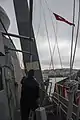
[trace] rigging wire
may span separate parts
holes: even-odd
[[[61,68],[64,68],[62,66],[62,62],[60,52],[58,42],[57,37],[57,33],[55,29],[54,22],[53,24],[53,19],[51,13],[54,13],[52,11],[48,6],[48,4],[46,0],[45,1],[45,2],[49,11],[50,14],[49,14],[51,18],[53,30],[54,30],[55,38],[55,44],[53,50],[53,56],[54,54],[54,53],[56,45],[57,45],[58,52],[60,61]],[[57,20],[56,22],[56,27],[57,25]],[[51,62],[50,65],[51,67]]]
[[[54,57],[55,47],[56,49],[56,44],[55,43],[53,50],[53,55]],[[49,71],[51,68],[51,62],[50,60]]]
[[[36,36],[36,41],[37,39],[39,34],[41,22],[41,0],[40,2],[40,18],[39,22],[38,29]]]
[[[47,27],[45,16],[45,15],[44,11],[43,6],[42,7],[43,11],[43,15],[45,23],[46,30],[47,36],[49,47],[51,57],[51,61],[53,70],[54,70],[54,64],[53,60],[51,47],[50,43],[49,38]],[[44,101],[46,97],[45,95],[43,102],[44,102]],[[56,79],[55,77],[55,81],[56,83]],[[42,6],[42,2],[41,4]],[[41,1],[42,0],[40,0],[40,1]]]
[[[35,39],[36,41],[38,38],[38,36],[40,31],[41,19],[41,1],[40,3],[40,17],[38,26],[38,30],[36,34]],[[34,8],[34,10],[35,8],[34,13],[36,9],[36,4],[38,3],[33,4],[35,5]],[[39,51],[38,50],[38,52],[39,52]]]
[[[38,27],[38,30],[37,30],[35,39],[37,40],[39,33],[41,22],[41,5],[40,8],[40,14],[39,12],[40,16]],[[34,19],[35,21],[35,17],[36,5],[37,4],[35,0],[34,7]]]
[[[56,37],[56,42],[58,51],[60,62],[61,68],[63,68],[62,65],[62,63],[60,51],[57,38],[57,34]],[[56,27],[57,25],[57,20],[56,22]]]
[[[52,14],[51,16],[52,26],[54,31],[55,37],[55,44],[53,50],[53,55],[55,50],[56,44],[57,44],[58,53],[60,51],[59,50],[57,38],[57,33],[56,35],[57,30],[55,30],[54,23],[53,24]],[[61,62],[61,66],[62,68],[61,56],[60,58],[60,53],[57,54],[59,54],[60,62]],[[57,83],[56,78],[55,76],[55,78],[55,87],[57,87],[56,81]],[[53,13],[49,7],[48,8],[48,9],[50,12],[50,14]],[[58,104],[59,106],[59,95],[57,95],[58,99]],[[47,5],[48,6],[47,1],[45,0]],[[57,21],[56,20],[56,25],[57,25]],[[57,106],[57,110],[58,110],[58,106]],[[60,111],[58,111],[58,112],[59,112]],[[56,26],[56,27],[57,27],[57,26]]]
[[[35,15],[36,7],[36,0],[35,1],[33,4],[34,6],[34,17],[35,19]]]
[[[45,15],[42,3],[42,1],[40,0],[41,1],[41,5],[43,10],[43,15],[45,23],[45,25],[47,36],[49,47],[51,59],[53,69],[54,69],[54,65],[53,60],[51,47],[49,38],[47,26]]]
[[[71,77],[72,67],[72,59],[73,47],[73,43],[74,37],[73,39],[74,35],[74,26],[72,26],[72,37],[71,46],[71,50],[70,63],[70,75]],[[73,2],[73,23],[74,25],[75,15],[75,0]]]
[[[5,27],[5,26],[2,21],[0,17],[0,22],[3,28],[7,35],[7,31]],[[8,37],[11,41],[12,45],[13,43],[11,37],[8,35]]]
[[[74,51],[73,56],[71,68],[72,69],[74,64],[75,56],[77,45],[78,40],[79,30],[80,18],[80,0],[79,2],[79,7],[78,18],[77,31],[76,38]]]
[[[54,30],[55,40],[55,44],[53,50],[53,56],[55,51],[56,45],[57,43],[58,52],[60,60],[61,68],[62,66],[61,57],[60,56],[58,44],[56,32],[58,31],[56,30],[55,29],[53,21],[52,14],[51,13],[54,13],[49,9],[47,1],[45,0],[47,7],[50,13],[51,14],[49,14],[51,18],[53,30]],[[56,76],[55,78],[55,86],[56,84]],[[51,63],[50,61],[50,65],[51,67]],[[50,67],[49,68],[50,70]]]

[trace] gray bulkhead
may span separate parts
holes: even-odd
[[[16,109],[20,108],[19,107],[20,93],[20,81],[23,75],[22,76],[22,72],[20,66],[19,61],[15,52],[11,51],[7,51],[5,50],[5,46],[7,46],[7,47],[16,49],[14,45],[11,40],[10,40],[4,36],[3,36],[1,32],[5,32],[1,24],[0,25],[0,120],[11,120],[9,119],[13,120],[15,119],[15,115]],[[6,30],[8,30],[10,23],[10,21],[5,11],[0,7],[0,18],[5,26]]]

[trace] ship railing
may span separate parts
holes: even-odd
[[[62,84],[68,80],[69,80],[70,76],[72,79],[75,79],[77,75],[77,70],[76,72],[71,74],[72,75],[69,75],[66,77],[62,79],[63,80],[56,83],[61,84]]]
[[[22,35],[18,35],[10,33],[6,32],[8,33],[3,32],[1,33],[5,36],[9,36],[17,38],[22,38],[24,41],[26,39],[30,41],[30,40],[33,41],[34,41],[34,38],[27,37]]]
[[[61,112],[65,114],[65,116],[67,116],[68,108],[68,103],[69,103],[68,99],[67,99],[55,92],[54,93],[52,97],[53,103],[60,108]],[[79,112],[78,105],[73,104],[73,108],[72,115],[73,120],[77,120],[77,116]],[[80,119],[80,115],[79,113],[79,117]]]
[[[12,42],[12,39],[11,37],[16,38],[17,38],[30,41],[31,42],[35,41],[34,40],[34,38],[31,38],[26,36],[18,35],[6,32],[1,32],[3,36],[5,36],[9,37],[9,38]],[[7,52],[10,51],[19,52],[32,55],[35,56],[37,55],[35,54],[34,54],[26,50],[26,51],[21,50],[17,49],[10,48],[6,46],[5,45],[5,49]],[[14,39],[17,40],[19,39]],[[12,43],[12,44],[13,44],[14,43]]]
[[[52,82],[50,82],[50,79],[47,79],[44,83],[46,92],[50,98],[52,87]]]

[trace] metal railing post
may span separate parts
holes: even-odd
[[[69,88],[68,95],[69,102],[68,105],[68,109],[67,116],[67,120],[71,120],[72,118],[73,107],[74,97],[74,93],[77,91],[78,87],[78,82],[74,80],[70,80],[67,84]]]

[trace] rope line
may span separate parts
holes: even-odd
[[[41,6],[40,7],[40,18],[39,22],[38,29],[36,36],[36,41],[37,39],[39,34],[41,22]],[[40,0],[40,5],[41,5],[41,1]]]
[[[47,37],[49,48],[51,59],[53,69],[54,69],[54,65],[53,60],[51,47],[49,38],[47,26],[45,15],[42,3],[42,1],[40,0],[41,1],[41,5],[43,10],[43,15],[45,23],[46,33],[47,33]]]
[[[79,30],[80,18],[80,0],[79,2],[79,7],[78,18],[77,31],[76,38],[74,51],[73,56],[71,68],[72,69],[74,64],[75,56],[77,45],[78,40]]]
[[[73,43],[74,37],[73,39],[74,35],[74,26],[72,26],[72,37],[71,46],[71,50],[70,63],[70,75],[71,77],[72,65],[72,59],[73,47]],[[73,5],[73,23],[74,25],[75,15],[75,0],[74,0]]]
[[[56,45],[57,45],[58,52],[60,61],[61,69],[62,67],[62,62],[60,52],[58,43],[57,36],[57,30],[56,32],[55,27],[53,21],[52,14],[50,13],[54,13],[52,11],[48,6],[48,4],[46,0],[45,1],[45,2],[49,11],[50,15],[49,13],[52,23],[52,26],[54,31],[55,39],[55,44],[53,50],[53,56],[54,54],[54,53]],[[51,67],[51,62],[50,65]],[[56,22],[57,24],[57,21]],[[49,66],[49,68],[50,68],[50,67]]]

